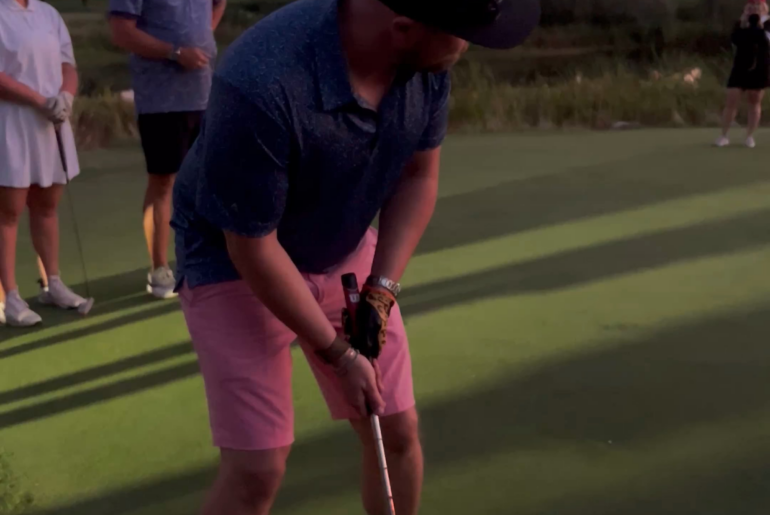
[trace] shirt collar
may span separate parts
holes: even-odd
[[[16,0],[0,0],[0,3],[3,3],[12,10],[23,11],[34,11],[36,6],[35,0],[28,0],[28,4],[27,8],[25,8],[19,4]]]
[[[348,104],[356,102],[349,79],[347,64],[343,51],[338,18],[338,0],[326,0],[318,3],[323,6],[320,21],[318,35],[314,46],[315,50],[316,78],[323,109],[327,111],[332,111]]]

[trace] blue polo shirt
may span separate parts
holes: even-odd
[[[137,19],[137,28],[160,40],[178,47],[193,47],[201,49],[213,63],[218,52],[212,29],[213,6],[222,0],[109,0],[110,15]],[[130,64],[137,114],[148,114],[205,110],[208,101],[212,76],[212,65],[199,70],[188,71],[178,64],[167,60],[154,60],[132,55]]]
[[[240,279],[227,253],[223,230],[249,237],[262,237],[277,229],[278,239],[301,272],[318,274],[330,271],[356,249],[378,212],[393,193],[405,166],[415,153],[438,147],[446,135],[450,82],[447,74],[413,73],[400,75],[375,112],[352,93],[338,27],[337,0],[299,0],[261,20],[228,49],[214,76],[211,98],[201,134],[179,172],[174,189],[174,213],[172,225],[175,229],[178,276],[191,287]]]

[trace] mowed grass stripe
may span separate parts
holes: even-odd
[[[462,246],[418,255],[411,261],[404,282],[412,287],[495,268],[499,266],[538,259],[565,252],[631,238],[652,237],[656,234],[714,222],[717,226],[722,219],[740,219],[738,215],[755,213],[759,216],[770,207],[770,181],[748,186],[732,188],[718,192],[664,202],[632,210],[619,212],[508,235]]]

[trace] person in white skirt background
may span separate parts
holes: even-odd
[[[86,301],[64,285],[59,275],[59,235],[57,209],[66,180],[56,140],[56,126],[60,129],[66,155],[70,180],[80,173],[72,129],[68,121],[78,86],[78,78],[70,35],[59,13],[50,5],[39,0],[0,0],[0,282],[7,295],[0,318],[15,326],[30,326],[41,322],[41,317],[20,297],[15,275],[15,260],[18,225],[25,208],[29,209],[30,227],[34,246],[48,279],[48,290],[40,293],[39,301],[67,309],[76,308]]]

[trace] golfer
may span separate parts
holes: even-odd
[[[214,77],[211,100],[201,134],[185,161],[175,187],[173,220],[183,309],[205,381],[214,444],[222,449],[219,475],[202,513],[267,515],[281,483],[293,437],[290,343],[298,338],[334,419],[349,420],[363,444],[363,503],[370,515],[385,513],[375,448],[366,408],[380,415],[398,515],[417,514],[423,471],[409,349],[399,306],[391,304],[401,291],[398,282],[431,217],[437,199],[440,147],[447,129],[450,86],[447,72],[472,42],[505,49],[521,43],[539,19],[537,0],[456,0],[298,0],[259,22],[231,46]],[[352,271],[366,290],[361,303],[375,338],[384,328],[385,344],[375,368],[339,337],[344,301],[340,278]],[[379,211],[379,234],[369,227]]]
[[[6,295],[5,303],[0,305],[0,318],[15,326],[30,326],[41,322],[41,317],[20,297],[15,275],[15,260],[18,224],[24,209],[28,207],[33,245],[42,262],[49,289],[41,293],[40,301],[67,309],[76,308],[85,301],[64,285],[59,276],[59,232],[57,210],[66,179],[58,149],[55,126],[60,128],[67,158],[70,179],[78,175],[79,167],[72,129],[68,121],[78,86],[78,79],[70,36],[61,16],[51,5],[37,0],[0,0],[0,284]]]
[[[748,103],[748,114],[747,133],[745,144],[748,148],[754,148],[756,144],[754,134],[761,122],[762,104],[765,90],[770,84],[770,44],[766,30],[770,29],[770,20],[766,0],[750,0],[746,5],[741,19],[736,25],[732,35],[732,42],[735,47],[735,55],[733,68],[728,83],[726,106],[723,113],[722,135],[714,142],[717,147],[724,147],[730,144],[728,133],[736,117],[741,98],[745,95]]]
[[[143,228],[152,264],[146,291],[158,298],[165,299],[175,297],[175,279],[168,260],[173,183],[182,161],[198,134],[203,112],[206,107],[211,86],[212,66],[217,50],[213,34],[224,14],[226,0],[109,0],[110,26],[114,43],[132,54],[130,64],[140,134],[149,177],[143,204]]]

